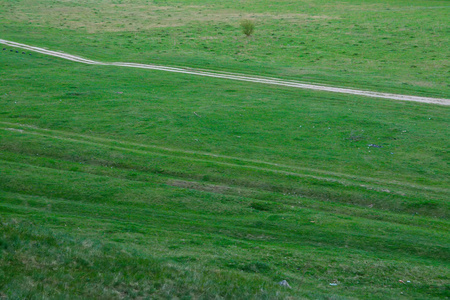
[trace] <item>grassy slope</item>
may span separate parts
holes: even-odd
[[[0,195],[1,227],[0,289],[4,297],[19,298],[43,295],[64,297],[133,298],[141,296],[210,298],[214,296],[246,298],[326,298],[333,294],[335,298],[436,298],[448,296],[449,257],[448,182],[446,175],[447,107],[390,101],[280,88],[156,72],[79,65],[39,55],[28,56],[7,51],[1,53],[0,89],[1,119]],[[275,283],[287,279],[294,289],[285,289]],[[383,148],[367,148],[370,143],[380,144]],[[329,286],[336,280],[339,286]]]
[[[448,76],[449,47],[448,22],[448,1],[337,1],[297,0],[271,1],[213,1],[187,0],[171,1],[124,0],[116,1],[89,1],[21,0],[17,1],[2,1],[0,5],[2,38],[48,47],[103,60],[118,60],[191,66],[271,75],[314,82],[401,93],[445,97],[449,95]],[[256,30],[252,38],[246,39],[240,31],[239,21],[246,18],[255,20]]]
[[[364,298],[449,298],[449,250],[448,107],[379,100],[139,70],[84,66],[36,54],[30,56],[2,50],[0,60],[0,297],[18,298],[47,296],[65,298],[214,298]],[[446,61],[448,57],[447,10],[445,1],[348,2],[310,1],[247,2],[227,1],[68,1],[1,1],[0,6],[2,37],[99,59],[147,62],[225,69],[396,92],[448,97]],[[242,38],[238,25],[242,18],[253,18],[258,26],[252,39]],[[282,288],[275,283],[287,278],[293,289]]]

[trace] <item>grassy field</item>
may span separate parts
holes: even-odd
[[[449,154],[448,107],[261,85],[155,71],[83,65],[37,54],[24,55],[9,47],[0,56],[0,298],[13,299],[69,298],[244,299],[440,299],[450,297]],[[385,91],[448,97],[445,63],[449,50],[438,48],[448,42],[445,1],[352,2],[288,1],[271,2],[185,1],[39,1],[0,1],[2,38],[109,61],[151,62],[262,74]],[[358,48],[364,56],[333,52],[350,40],[370,36]],[[255,35],[247,40],[238,29],[241,18],[253,18],[257,25]],[[292,55],[299,50],[288,43],[311,48],[309,56],[324,55],[318,60]],[[384,36],[406,47],[385,47]],[[331,42],[338,28],[351,32]],[[278,285],[286,279],[292,288]]]
[[[334,85],[366,88],[371,90],[444,97],[449,95],[449,50],[450,45],[448,19],[450,8],[447,1],[362,1],[286,0],[273,2],[261,1],[219,1],[189,0],[168,1],[128,0],[99,0],[67,1],[43,0],[0,1],[2,38],[47,47],[97,59],[111,61],[117,60],[185,66],[236,71],[254,74],[263,74]],[[256,26],[255,33],[250,39],[242,34],[239,24],[242,19],[252,19]]]

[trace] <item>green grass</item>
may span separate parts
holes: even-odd
[[[450,297],[450,247],[448,153],[448,107],[253,84],[155,71],[83,65],[37,54],[25,55],[0,51],[0,72],[0,299],[55,298],[146,299],[440,299]],[[449,38],[442,33],[445,2],[339,3],[279,1],[270,6],[265,2],[187,2],[94,1],[74,2],[34,1],[34,10],[27,1],[2,1],[0,26],[5,27],[3,38],[45,46],[97,59],[168,63],[256,73],[264,66],[264,74],[300,79],[300,60],[295,60],[281,39],[271,44],[273,61],[265,53],[267,34],[277,26],[290,26],[283,34],[302,39],[292,28],[303,17],[302,28],[320,25],[318,41],[325,40],[338,21],[365,24],[364,33],[373,37],[372,47],[379,42],[375,27],[395,20],[403,29],[420,23],[399,19],[398,11],[422,21],[416,36],[430,47]],[[423,74],[431,84],[425,89],[398,83],[406,80],[407,63],[431,62],[432,54],[419,56],[416,47],[395,66],[395,73],[386,72],[394,65],[374,71],[369,63],[345,65],[362,76],[345,78],[330,62],[342,60],[340,54],[304,67],[314,81],[426,95],[445,95],[449,89],[439,81],[445,77],[444,66],[432,66]],[[169,35],[157,47],[141,49],[140,35],[165,32]],[[241,37],[239,12],[257,22],[254,38]],[[231,26],[228,33],[237,36],[233,44],[210,38],[215,26]],[[241,42],[250,61],[238,61],[230,51]],[[113,12],[135,19],[131,25],[113,18]],[[132,31],[135,38],[124,53],[125,36]],[[137,21],[147,17],[154,24],[137,28]],[[191,14],[199,8],[211,21]],[[210,45],[212,52],[200,49],[199,40]],[[190,44],[181,35],[180,27],[192,37]],[[172,49],[165,42],[172,42],[176,31],[179,37]],[[163,27],[181,18],[178,28]],[[426,28],[435,28],[437,37],[426,34]],[[448,53],[441,51],[435,59],[442,61]],[[64,24],[58,24],[57,14],[65,15]],[[52,4],[53,8],[47,15],[40,12]],[[293,289],[278,285],[286,279]],[[379,23],[367,16],[379,16]],[[389,27],[393,36],[399,32]]]
[[[268,3],[264,1],[210,1],[188,0],[168,1],[126,0],[61,2],[53,0],[22,0],[18,1],[3,1],[0,5],[2,38],[43,46],[106,61],[129,61],[198,67],[268,75],[333,85],[356,87],[381,91],[441,97],[447,97],[450,91],[448,83],[449,40],[448,25],[449,6],[447,1],[322,1],[311,0],[303,1],[287,0]],[[244,19],[253,20],[256,25],[254,34],[249,39],[241,32],[240,23]]]
[[[391,298],[403,295],[408,298],[445,297],[448,283],[448,184],[445,147],[449,131],[445,124],[448,107],[399,102],[273,87],[159,72],[78,65],[39,55],[28,56],[7,52],[0,57],[7,68],[1,70],[1,150],[2,270],[0,282],[4,296],[14,298],[41,296],[120,298],[151,297],[210,298],[216,296],[228,298],[325,298],[330,297]],[[293,289],[282,288],[276,282],[287,279]],[[372,143],[380,144],[382,148],[367,147]],[[338,286],[330,286],[336,279]]]

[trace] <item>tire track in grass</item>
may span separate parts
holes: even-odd
[[[250,169],[279,174],[287,176],[293,176],[339,183],[345,186],[356,186],[383,192],[391,192],[389,189],[379,186],[366,185],[365,183],[398,187],[409,189],[422,190],[429,190],[434,192],[448,194],[450,189],[435,187],[431,187],[402,182],[384,180],[376,178],[339,173],[310,168],[296,167],[270,162],[242,158],[196,151],[175,149],[153,145],[142,144],[120,140],[116,140],[56,130],[44,129],[29,125],[6,122],[0,122],[1,126],[5,130],[13,131],[22,134],[31,134],[71,142],[79,143],[112,149],[137,153],[147,155],[153,155],[177,158],[179,159],[203,163],[208,163],[241,169]]]
[[[155,70],[193,75],[216,78],[248,82],[297,88],[330,92],[363,96],[375,98],[380,98],[393,100],[408,101],[444,105],[450,105],[450,99],[425,97],[377,92],[346,88],[327,86],[288,80],[283,80],[278,78],[255,76],[250,76],[243,74],[207,70],[188,68],[182,68],[170,67],[152,64],[145,64],[121,62],[102,62],[86,59],[78,56],[67,54],[62,52],[54,51],[6,40],[0,39],[0,44],[2,44],[60,58],[76,62],[93,65],[113,66],[122,67],[126,67]]]

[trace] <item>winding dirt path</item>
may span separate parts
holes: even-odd
[[[242,74],[204,70],[198,69],[169,67],[151,64],[143,64],[120,62],[114,62],[110,63],[91,60],[77,56],[28,45],[0,39],[0,44],[23,49],[64,59],[85,64],[98,65],[102,65],[148,69],[187,74],[201,76],[241,81],[282,86],[297,88],[323,91],[364,96],[376,98],[381,98],[395,100],[419,102],[426,103],[444,105],[450,105],[450,99],[425,97],[407,95],[384,93],[369,91],[355,89],[343,88],[303,83],[299,82],[268,77],[250,76]]]

